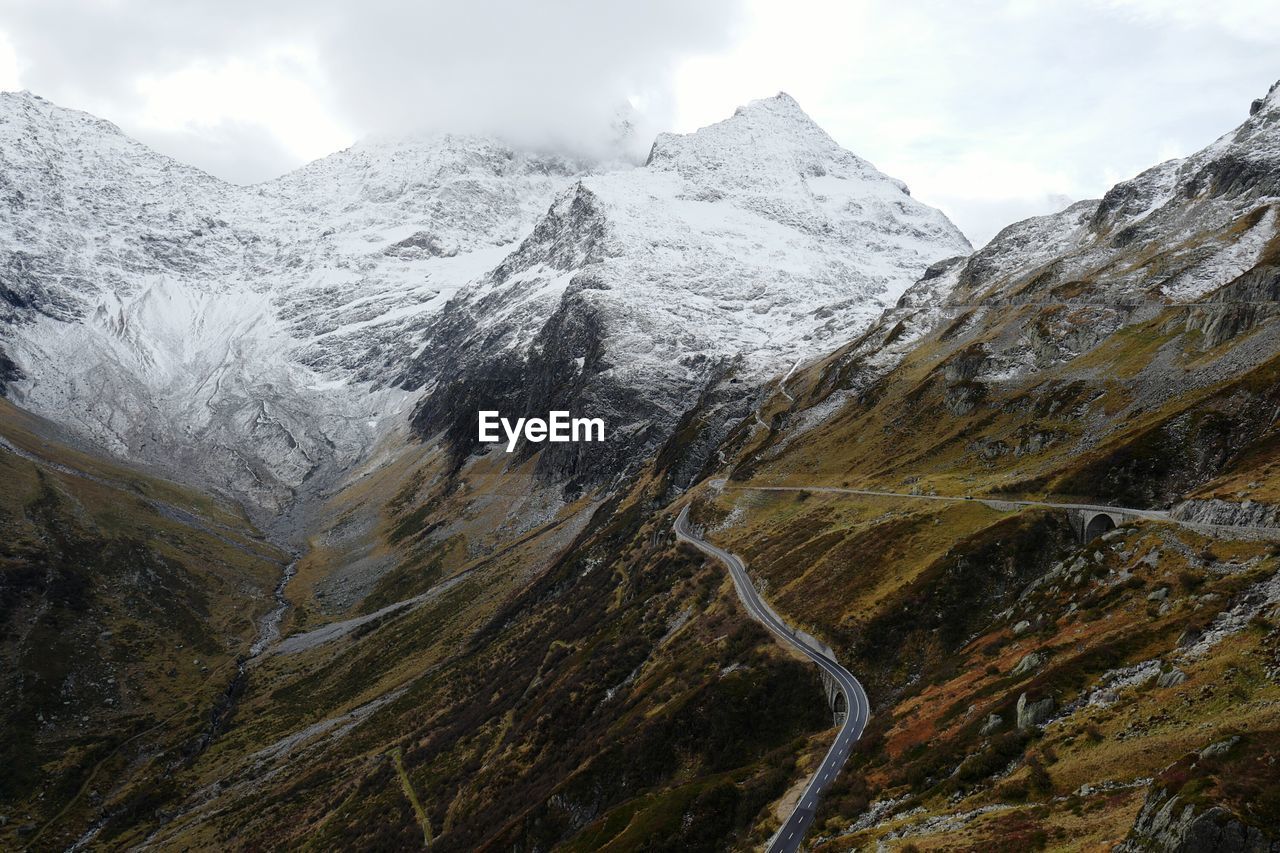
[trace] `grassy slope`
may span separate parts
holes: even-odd
[[[479,558],[461,584],[423,606],[306,653],[269,659],[254,674],[237,720],[180,783],[190,791],[218,777],[224,789],[212,803],[192,796],[178,806],[179,817],[151,840],[163,848],[199,844],[229,846],[284,843],[300,849],[408,847],[423,835],[389,757],[396,748],[437,836],[432,849],[467,850],[570,842],[582,849],[634,849],[638,839],[685,849],[716,849],[763,838],[777,823],[769,807],[795,780],[795,755],[812,753],[807,738],[832,724],[812,668],[783,655],[763,631],[745,619],[720,568],[672,545],[660,532],[669,521],[641,511],[653,497],[644,488],[605,515],[608,521],[550,550],[561,527]],[[348,730],[328,729],[277,754],[261,753],[294,733],[381,698],[387,700]],[[386,531],[424,501],[460,509],[449,495],[424,493],[387,509]]]
[[[169,772],[207,727],[211,710],[255,634],[255,620],[265,610],[283,555],[262,541],[235,512],[193,492],[85,454],[58,442],[48,425],[0,399],[0,437],[44,462],[0,449],[0,623],[3,627],[4,765],[9,768],[0,784],[3,846],[21,844],[59,850],[83,831],[90,808],[127,815]]]
[[[1277,614],[1267,613],[1193,663],[1183,663],[1178,637],[1207,624],[1280,567],[1269,543],[1219,543],[1169,525],[1142,523],[1102,546],[1076,544],[1060,511],[1001,512],[984,506],[814,493],[753,493],[736,487],[754,484],[836,485],[957,495],[1012,495],[1156,507],[1192,495],[1269,501],[1280,489],[1278,324],[1267,319],[1209,347],[1181,307],[1136,317],[1084,354],[1020,382],[981,382],[971,408],[949,405],[970,380],[952,366],[1062,311],[1039,305],[993,312],[962,330],[936,329],[894,370],[805,432],[796,413],[821,402],[840,384],[841,353],[790,379],[798,404],[774,399],[764,415],[779,414],[773,429],[743,427],[729,486],[702,507],[703,518],[727,520],[720,538],[744,556],[780,611],[827,641],[868,685],[876,711],[861,753],[820,814],[836,850],[871,843],[906,824],[917,848],[1076,849],[1125,837],[1142,802],[1145,786],[1077,797],[1079,786],[1158,776],[1175,758],[1234,731],[1255,733],[1264,745],[1280,724],[1273,664]],[[1111,708],[1080,710],[1041,733],[1010,733],[1013,706],[1021,693],[1067,705],[1109,670],[1152,659],[1183,666],[1190,679],[1176,688],[1126,690]],[[846,829],[872,801],[902,797],[897,813],[919,805],[927,816],[957,815],[998,804],[992,813],[921,829],[921,817],[848,835]],[[1050,590],[1021,599],[1030,581],[1078,558],[1084,568]],[[1049,655],[1042,669],[1019,677],[1010,673],[1024,655],[1037,649]],[[1253,795],[1275,799],[1275,784],[1254,779]],[[991,712],[1005,723],[988,737],[978,731]],[[1162,587],[1170,590],[1167,609],[1146,597]],[[1033,633],[1014,638],[1011,626],[1026,617]],[[1154,549],[1155,566],[1140,562]]]

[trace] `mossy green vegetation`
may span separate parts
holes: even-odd
[[[114,837],[175,793],[166,762],[139,757],[166,754],[177,762],[200,732],[216,700],[231,679],[235,658],[247,650],[285,555],[262,540],[235,512],[178,486],[87,457],[58,443],[39,421],[0,400],[0,436],[29,455],[0,448],[0,623],[5,664],[0,686],[4,699],[0,760],[9,770],[0,776],[0,813],[10,816],[0,828],[3,846],[65,847],[75,814],[105,807],[112,817],[99,828],[103,839]]]

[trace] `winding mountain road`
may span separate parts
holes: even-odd
[[[1178,518],[1168,511],[1099,504],[1092,504],[961,496],[915,494],[831,486],[762,486],[730,484],[723,480],[710,481],[714,487],[726,490],[781,492],[807,492],[817,494],[846,494],[858,496],[949,502],[966,502],[979,503],[999,511],[1012,511],[1019,508],[1043,508],[1090,513],[1107,513],[1138,519],[1165,521],[1202,534],[1237,538],[1241,537],[1266,540],[1280,540],[1280,528],[1237,524],[1215,524]]]
[[[869,717],[869,704],[865,691],[856,678],[837,662],[832,654],[784,623],[756,591],[740,558],[700,538],[689,527],[687,505],[675,520],[674,531],[678,539],[719,560],[728,567],[739,597],[749,614],[785,644],[795,649],[821,668],[845,698],[847,713],[836,739],[806,787],[797,805],[768,846],[768,853],[791,853],[798,850],[813,821],[821,795],[840,771],[853,745],[861,736]],[[770,486],[730,485],[723,481],[712,481],[713,487],[750,491],[827,493],[951,502],[977,502],[998,510],[1029,507],[1098,512],[1111,512],[1144,519],[1171,521],[1186,527],[1204,531],[1223,530],[1221,526],[1184,521],[1174,518],[1166,511],[1092,504],[913,494],[829,486]],[[1280,531],[1270,528],[1241,527],[1238,529],[1260,532],[1273,537],[1280,536]]]
[[[836,738],[810,780],[795,808],[768,845],[768,853],[793,853],[798,850],[813,821],[821,795],[839,773],[853,745],[861,736],[869,717],[869,703],[862,685],[827,652],[819,650],[804,640],[799,633],[785,624],[756,591],[740,558],[698,537],[688,526],[688,506],[676,518],[674,531],[678,539],[719,560],[728,567],[739,597],[749,614],[785,644],[795,649],[821,668],[833,681],[844,698],[847,712]]]
[[[1150,519],[1173,520],[1167,511],[1103,505],[1020,500],[995,498],[916,494],[826,486],[766,486],[738,485],[721,483],[721,488],[749,491],[798,492],[845,494],[875,497],[884,497],[951,502],[977,502],[996,509],[1015,507],[1030,507],[1115,513]]]

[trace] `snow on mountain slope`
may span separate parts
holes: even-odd
[[[992,298],[1021,301],[1068,297],[1076,301],[1133,302],[1146,300],[1192,302],[1207,298],[1256,264],[1277,235],[1275,205],[1280,199],[1280,87],[1277,83],[1265,97],[1254,102],[1250,115],[1239,127],[1187,158],[1165,162],[1111,188],[1100,201],[1078,202],[1060,213],[1010,225],[970,260],[951,299],[956,303]]]
[[[610,449],[552,449],[543,455],[557,476],[592,478],[642,456],[664,438],[708,382],[729,376],[746,386],[859,333],[933,262],[971,250],[966,240],[940,212],[914,201],[902,185],[838,146],[785,94],[744,106],[728,120],[685,136],[660,135],[644,168],[587,176],[565,192],[510,259],[460,295],[430,322],[430,343],[401,381],[408,387],[435,389],[416,419],[423,433],[446,428],[458,440],[468,432],[456,413],[470,413],[482,402],[526,414],[544,410],[548,402],[605,417],[620,438]]]
[[[179,281],[161,281],[130,297],[107,294],[83,324],[40,318],[20,329],[12,350],[30,378],[13,395],[30,408],[49,413],[116,455],[150,461],[177,476],[209,482],[271,510],[280,510],[317,467],[329,461],[341,466],[355,461],[374,435],[375,400],[341,394],[309,369],[281,355],[287,335],[266,294],[239,289],[228,292],[203,292]]]
[[[944,215],[911,199],[904,186],[838,146],[786,95],[752,103],[729,119],[690,135],[660,135],[645,166],[585,164],[554,155],[519,152],[489,138],[443,135],[370,140],[252,188],[230,185],[152,152],[107,123],[25,93],[0,95],[0,348],[17,366],[4,376],[9,395],[113,451],[244,496],[275,511],[316,474],[352,463],[421,389],[462,383],[423,408],[469,420],[496,372],[537,390],[540,412],[550,398],[612,418],[613,457],[588,463],[597,477],[613,474],[639,450],[651,450],[712,377],[756,381],[861,330],[932,262],[970,249]],[[574,463],[553,473],[568,476],[582,466]]]
[[[0,93],[0,249],[4,254],[3,312],[6,320],[25,309],[67,321],[86,316],[102,292],[130,293],[139,288],[139,278],[148,274],[188,275],[201,271],[226,279],[236,264],[209,269],[209,258],[237,259],[242,250],[238,235],[219,219],[219,210],[229,204],[235,190],[203,173],[162,156],[127,138],[114,125],[82,113],[61,109],[32,94]]]
[[[967,241],[942,213],[910,198],[905,186],[838,146],[785,93],[744,107],[726,121],[685,136],[660,135],[645,170],[587,178],[582,183],[602,200],[616,240],[626,247],[618,261],[604,265],[609,287],[590,293],[601,305],[634,306],[640,315],[660,305],[687,329],[703,329],[707,356],[743,354],[748,371],[759,376],[820,352],[864,329],[885,305],[891,304],[933,261],[971,251]],[[637,315],[634,328],[618,327],[616,351],[631,353],[644,346],[649,319]],[[653,352],[657,364],[681,355],[684,343],[656,340]]]
[[[405,338],[460,287],[497,264],[581,166],[558,157],[523,155],[491,140],[446,136],[370,141],[255,188],[232,186],[168,159],[129,139],[111,124],[23,93],[0,95],[0,346],[23,376],[7,382],[10,394],[35,410],[70,424],[114,452],[160,465],[170,473],[211,482],[273,510],[283,506],[323,463],[347,464],[373,439],[379,417],[400,410],[401,391],[369,392],[381,381],[379,352]]]
[[[984,388],[1034,381],[1094,349],[1120,329],[1144,323],[1173,306],[1180,310],[1168,333],[1180,327],[1206,355],[1261,328],[1280,312],[1280,88],[1279,82],[1253,104],[1248,118],[1238,127],[1189,157],[1162,163],[1112,187],[1100,200],[1080,201],[1057,213],[1013,223],[971,256],[935,266],[877,321],[867,334],[831,357],[821,395],[823,412],[806,416],[805,424],[815,424],[876,384],[922,345],[954,350],[940,368],[962,404],[985,393]],[[1165,364],[1163,395],[1189,383],[1217,381],[1226,368],[1183,373]],[[1250,359],[1271,357],[1272,351],[1241,346],[1229,367],[1237,371]],[[1176,359],[1176,350],[1161,354],[1161,364]]]
[[[554,195],[589,166],[559,157],[519,152],[488,138],[446,135],[371,140],[308,165],[256,189],[289,256],[284,268],[272,270],[281,280],[280,310],[294,338],[304,341],[297,354],[301,361],[322,370],[339,369],[372,381],[382,379],[378,354],[413,333],[417,320],[443,305],[461,287],[495,266],[546,210]]]

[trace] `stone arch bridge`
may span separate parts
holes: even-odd
[[[1014,501],[982,499],[982,503],[994,509],[1005,511],[1014,511],[1023,507],[1036,507],[1058,509],[1064,511],[1078,542],[1085,544],[1113,529],[1126,523],[1143,519],[1168,519],[1168,513],[1163,511],[1132,509],[1112,506],[1054,503],[1030,501]]]
[[[834,725],[839,726],[843,725],[848,713],[847,698],[834,678],[829,675],[826,671],[822,669],[821,676],[829,707],[833,715]]]
[[[1125,523],[1145,517],[1144,514],[1127,512],[1113,507],[1079,507],[1066,510],[1074,533],[1079,541],[1084,544]]]

